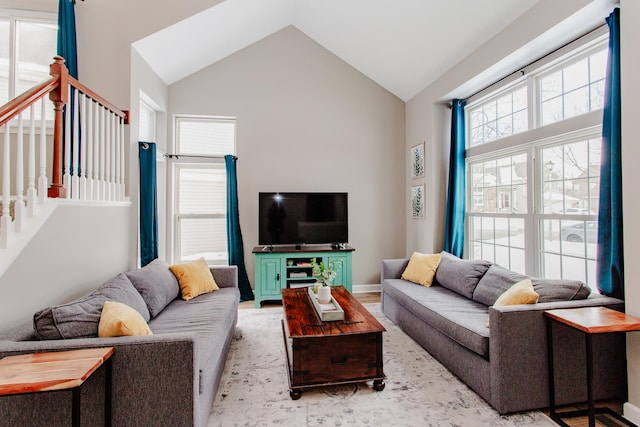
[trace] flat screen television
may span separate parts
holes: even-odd
[[[259,245],[290,245],[348,243],[348,193],[337,193],[307,192],[303,193],[259,192]]]

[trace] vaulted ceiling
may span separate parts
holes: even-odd
[[[168,86],[290,25],[295,27],[337,56],[403,100],[410,99],[454,65],[504,28],[540,0],[241,0],[227,0],[211,8],[134,43],[134,47]]]

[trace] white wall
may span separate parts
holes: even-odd
[[[640,264],[637,260],[640,253],[640,224],[637,219],[640,218],[640,197],[638,197],[638,182],[640,178],[637,162],[640,157],[640,130],[637,124],[640,111],[637,101],[640,97],[640,83],[637,76],[637,71],[640,67],[637,44],[640,39],[640,2],[633,0],[621,0],[621,70],[622,108],[622,149],[623,195],[625,270],[625,304],[627,313],[640,317],[640,287],[636,279],[640,276]],[[627,347],[629,398],[624,408],[624,414],[637,425],[640,425],[640,332],[627,333]]]
[[[405,124],[404,103],[293,27],[288,27],[169,87],[170,114],[237,116],[237,138],[239,210],[248,272],[253,284],[253,258],[250,251],[258,242],[257,230],[258,222],[257,209],[258,191],[344,191],[349,192],[350,242],[356,249],[353,258],[353,284],[379,284],[380,261],[384,258],[397,257],[404,255],[405,206],[402,191],[405,173],[404,156]]]
[[[138,212],[139,208],[137,195],[139,191],[138,160],[139,108],[141,92],[153,102],[153,107],[157,109],[156,116],[156,146],[158,157],[157,166],[158,230],[158,254],[160,258],[167,259],[165,234],[166,224],[166,189],[167,163],[162,155],[167,152],[167,133],[168,87],[143,59],[136,50],[131,49],[131,106],[130,115],[131,119],[130,130],[131,140],[129,156],[129,162],[132,175],[129,181],[129,192],[133,206],[131,222],[131,229],[138,230]],[[138,239],[131,239],[131,250],[133,254],[137,254],[139,250]],[[136,236],[140,233],[136,231]]]
[[[91,291],[119,272],[129,270],[129,254],[123,248],[127,247],[130,237],[129,228],[130,206],[123,204],[114,207],[101,204],[88,205],[75,202],[61,202],[61,203],[19,256],[0,279],[0,331],[24,321],[29,320],[35,312],[50,305],[58,304],[72,300]]]

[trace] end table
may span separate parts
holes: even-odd
[[[105,425],[111,426],[111,383],[112,365],[110,357],[115,353],[113,347],[53,352],[47,352],[8,356],[0,360],[0,396],[72,389],[72,426],[80,426],[80,393],[82,385],[101,365],[105,364]]]
[[[545,311],[547,331],[548,366],[550,416],[552,420],[562,426],[570,427],[561,419],[575,416],[588,415],[589,427],[595,427],[595,413],[606,413],[630,426],[636,426],[608,407],[595,408],[592,388],[593,384],[593,357],[592,338],[593,334],[610,333],[622,333],[640,330],[640,319],[602,306],[596,307],[586,307],[567,309],[558,309]],[[554,377],[553,354],[552,321],[564,324],[585,334],[587,365],[587,388],[588,410],[582,410],[557,413],[555,405],[555,386]]]

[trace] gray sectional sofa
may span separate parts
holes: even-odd
[[[540,295],[538,304],[493,307],[495,300],[512,285],[527,277],[484,261],[462,260],[443,251],[432,287],[426,287],[400,279],[409,259],[383,260],[381,269],[382,307],[384,314],[491,405],[501,414],[548,407],[548,384],[546,330],[544,311],[551,309],[590,306],[606,306],[623,312],[623,301],[593,293],[579,281],[532,279],[535,291]],[[556,401],[559,405],[586,401],[586,360],[584,337],[574,330],[554,322],[554,364],[556,375]],[[626,362],[624,337],[617,334],[601,334],[594,337],[594,395],[596,399],[626,399]]]
[[[155,260],[144,268],[118,275],[103,285],[86,298],[36,313],[33,325],[29,323],[0,334],[0,357],[31,352],[55,351],[93,347],[114,346],[112,420],[114,426],[206,426],[236,324],[239,295],[236,267],[210,267],[211,273],[220,289],[185,301],[178,297],[178,283],[164,261]],[[70,392],[54,392],[7,396],[0,398],[0,425],[5,426],[70,426],[71,414]],[[101,313],[95,314],[95,307],[101,307],[104,299],[119,300],[142,313],[154,335],[107,338],[97,338],[97,322]],[[104,370],[100,369],[82,386],[82,425],[101,425],[104,418]]]

